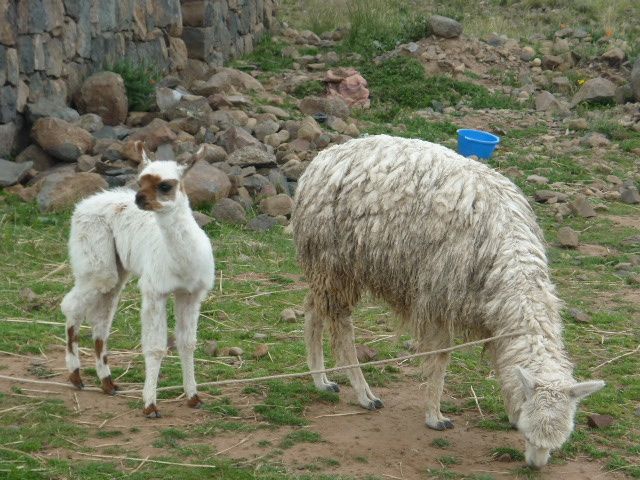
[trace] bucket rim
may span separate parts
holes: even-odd
[[[500,137],[491,133],[482,130],[470,129],[458,129],[457,131],[458,135],[469,141],[483,144],[492,145],[497,145],[500,141]],[[471,138],[465,135],[466,132],[474,132],[481,133],[490,137],[491,137],[491,140],[484,140],[475,138]]]

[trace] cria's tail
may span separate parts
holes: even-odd
[[[102,218],[92,215],[73,215],[69,244],[69,252],[76,283],[95,289],[101,293],[106,293],[112,290],[118,283],[117,255],[114,237],[111,229]]]

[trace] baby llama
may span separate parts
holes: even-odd
[[[124,188],[99,193],[80,202],[72,215],[69,245],[70,259],[75,281],[74,286],[61,302],[61,308],[66,317],[67,339],[66,362],[72,384],[82,389],[78,345],[78,336],[82,322],[86,320],[91,323],[96,357],[96,368],[103,392],[114,395],[119,387],[113,382],[107,360],[107,342],[120,293],[130,274],[138,277],[142,300],[141,316],[142,346],[145,362],[144,415],[152,419],[160,416],[156,403],[156,389],[161,362],[167,347],[167,328],[166,305],[169,294],[175,297],[176,344],[182,366],[183,384],[188,406],[196,408],[203,404],[197,394],[194,370],[194,354],[200,305],[214,282],[214,261],[211,244],[207,236],[194,220],[181,179],[187,168],[172,161],[149,161],[142,144],[136,145],[143,159],[138,180],[139,192]]]
[[[320,152],[300,178],[293,213],[294,238],[299,258],[310,286],[306,304],[305,336],[310,370],[324,369],[322,334],[324,323],[329,327],[333,352],[339,365],[357,364],[351,313],[366,289],[389,304],[425,352],[452,346],[455,334],[483,338],[508,334],[515,335],[490,342],[486,347],[501,386],[508,417],[526,439],[526,461],[537,468],[546,464],[551,450],[560,448],[572,433],[578,401],[605,386],[603,381],[576,382],[563,345],[560,304],[549,276],[542,235],[527,200],[512,182],[483,164],[465,158],[438,144],[381,135],[353,140]],[[426,426],[438,430],[452,428],[454,424],[439,411],[449,353],[444,353],[425,359]],[[368,410],[383,407],[383,403],[370,389],[359,367],[346,371],[359,403]],[[313,375],[317,389],[338,391],[338,386],[321,373]]]

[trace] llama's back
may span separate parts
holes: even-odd
[[[354,288],[366,288],[389,302],[402,314],[428,313],[433,321],[455,318],[475,320],[481,295],[493,286],[489,278],[505,244],[520,237],[538,247],[544,257],[540,234],[530,207],[515,185],[484,165],[464,158],[442,146],[418,140],[410,140],[384,136],[375,136],[351,141],[320,153],[309,166],[299,183],[294,210],[294,233],[300,261],[312,285],[316,282],[320,285],[339,275],[355,283]]]

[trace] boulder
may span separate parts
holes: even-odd
[[[196,161],[204,160],[210,163],[225,162],[228,156],[225,150],[221,147],[213,144],[204,143],[200,145],[200,146],[196,154]]]
[[[80,114],[75,110],[66,106],[62,100],[58,101],[47,97],[42,97],[37,102],[27,105],[27,118],[30,123],[34,123],[41,118],[52,117],[64,120],[68,122],[75,122],[80,118]]]
[[[128,102],[126,90],[124,82],[121,76],[113,72],[104,71],[93,74],[85,80],[75,99],[77,105],[84,113],[96,113],[101,117],[106,125],[117,125],[125,122],[128,111]]]
[[[256,217],[252,219],[248,222],[247,227],[252,230],[258,232],[263,232],[268,230],[278,225],[278,221],[276,219],[265,214],[261,214]]]
[[[568,114],[569,110],[568,106],[567,106],[559,100],[551,93],[547,91],[543,91],[536,95],[535,102],[535,106],[537,111],[547,111],[553,113],[564,114]]]
[[[31,132],[34,139],[40,146],[45,151],[54,157],[62,161],[69,162],[73,162],[81,155],[90,151],[94,145],[95,141],[92,135],[84,129],[75,126],[63,120],[51,117],[38,119]]]
[[[276,158],[273,154],[254,146],[245,146],[247,147],[240,148],[236,150],[228,156],[227,163],[232,166],[237,165],[243,167],[249,166],[260,167],[276,167]]]
[[[219,221],[240,225],[246,224],[247,220],[245,210],[239,203],[229,198],[224,198],[215,203],[211,213],[214,218]]]
[[[65,171],[50,174],[45,177],[43,181],[37,196],[37,201],[40,211],[44,213],[64,211],[73,207],[77,202],[86,197],[107,188],[108,185],[101,175],[94,173],[88,173],[84,172],[78,173]]]
[[[328,116],[338,117],[345,120],[350,114],[350,109],[346,102],[340,97],[336,95],[333,95],[328,97],[322,97],[312,96],[306,97],[299,103],[299,108],[301,112],[307,115],[312,115],[320,113],[324,113]]]
[[[233,153],[234,151],[244,147],[251,146],[261,149],[265,149],[264,145],[257,139],[244,129],[236,126],[233,126],[223,131],[220,135],[217,143],[225,149],[227,153]]]
[[[570,227],[564,226],[559,229],[557,235],[558,240],[560,244],[564,247],[571,248],[577,248],[579,244],[579,236],[577,232]]]
[[[195,81],[191,88],[193,93],[207,97],[217,93],[234,93],[238,91],[244,92],[253,91],[263,92],[264,88],[261,83],[250,75],[242,71],[230,68],[220,68],[217,73],[211,76],[206,82],[200,81]]]
[[[636,100],[640,102],[640,54],[636,59],[633,65],[630,77],[630,82],[631,88]]]
[[[188,171],[183,180],[185,189],[192,206],[198,206],[203,204],[212,203],[228,196],[232,186],[229,177],[221,170],[213,166],[203,159],[196,162],[192,168]]]
[[[589,218],[594,217],[597,215],[595,210],[584,195],[578,194],[573,201],[569,205],[574,214],[585,218]]]
[[[128,137],[129,143],[132,143],[139,140],[144,142],[147,149],[151,151],[155,151],[159,145],[166,143],[170,143],[176,140],[177,136],[171,129],[166,121],[156,118],[146,126],[140,129]]]
[[[461,35],[463,28],[459,22],[450,18],[438,15],[432,15],[428,21],[431,31],[434,35],[445,38],[455,38]]]
[[[0,159],[0,187],[4,188],[20,182],[26,177],[33,164],[32,162],[18,163]]]
[[[580,90],[575,94],[571,102],[572,107],[584,102],[594,103],[611,102],[614,100],[616,91],[616,85],[609,80],[602,77],[596,77],[598,78],[591,79],[584,83]]]
[[[33,143],[24,150],[16,157],[15,162],[20,163],[31,162],[34,169],[38,171],[45,171],[55,165],[55,160],[37,145]]]
[[[264,213],[272,217],[276,217],[280,215],[287,216],[291,214],[293,206],[293,200],[287,194],[279,194],[274,196],[263,199],[260,203],[260,210]]]

